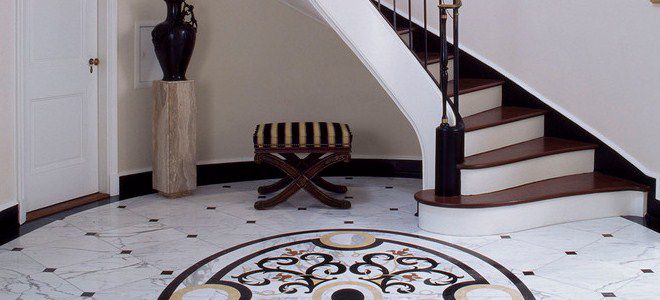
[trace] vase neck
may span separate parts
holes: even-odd
[[[167,4],[167,21],[173,22],[177,22],[181,20],[182,20],[182,11],[181,7],[182,7],[183,0],[166,0]]]

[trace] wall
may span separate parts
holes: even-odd
[[[15,195],[16,187],[14,163],[15,159],[14,152],[14,133],[15,121],[14,117],[15,91],[15,13],[14,0],[0,0],[0,5],[3,9],[0,12],[0,55],[0,145],[0,211],[10,206],[17,204]]]
[[[468,52],[501,72],[611,146],[648,175],[657,178],[660,174],[660,117],[660,95],[657,82],[660,71],[660,33],[660,4],[652,4],[646,0],[626,1],[624,6],[621,1],[609,0],[557,1],[551,2],[470,0],[465,2],[461,12],[461,46]],[[420,21],[423,9],[413,6],[413,13]],[[438,24],[437,13],[430,13],[430,24]],[[405,11],[408,7],[405,0],[396,4]],[[428,11],[437,12],[437,7],[429,3]],[[383,0],[390,5],[392,0]]]
[[[354,157],[395,158],[421,159],[420,148],[415,133],[405,118],[371,74],[332,30],[277,1],[244,0],[238,1],[196,1],[199,24],[198,42],[188,76],[197,81],[199,114],[199,163],[251,160],[252,152],[251,136],[256,123],[270,121],[334,120],[351,124],[355,136]],[[119,78],[118,87],[119,109],[119,174],[130,174],[151,169],[151,89],[133,89],[133,64],[134,24],[139,21],[164,20],[164,5],[160,0],[119,1]]]

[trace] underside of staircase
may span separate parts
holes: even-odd
[[[461,197],[437,197],[433,190],[422,191],[414,195],[419,204],[420,227],[425,230],[446,235],[481,235],[506,233],[565,222],[597,218],[628,215],[645,216],[649,189],[645,180],[637,181],[633,179],[645,177],[634,172],[621,172],[621,168],[609,168],[606,163],[621,164],[621,159],[612,159],[612,151],[594,138],[575,132],[563,132],[574,130],[575,125],[566,123],[562,116],[541,104],[539,100],[529,101],[531,97],[512,84],[506,78],[484,66],[475,67],[479,62],[461,52],[461,66],[466,59],[465,71],[461,70],[461,74],[449,74],[450,81],[460,77],[460,89],[454,92],[450,82],[448,93],[451,98],[457,93],[461,96],[460,111],[465,123],[465,161],[460,165]],[[432,35],[434,42],[438,37],[400,16],[396,31],[406,45],[413,45],[411,55],[415,55],[437,82],[440,75],[440,55],[433,45],[425,53],[425,34]],[[381,13],[392,25],[393,15],[391,10],[381,6]]]

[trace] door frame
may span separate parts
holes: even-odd
[[[98,0],[98,55],[101,60],[98,70],[98,150],[99,192],[106,193],[114,196],[119,194],[118,155],[117,100],[117,42],[118,38],[117,25],[117,0]],[[24,50],[23,43],[24,18],[23,14],[24,0],[14,0],[16,22],[15,31],[15,83],[16,92],[14,114],[14,139],[15,157],[14,165],[16,180],[16,193],[19,206],[19,219],[21,224],[25,222],[27,212],[23,209],[25,200],[23,163],[24,159],[24,145],[23,122],[24,104],[23,77],[24,73],[23,66]]]

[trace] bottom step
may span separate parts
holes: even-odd
[[[518,187],[492,193],[478,195],[455,197],[436,197],[432,190],[418,192],[414,197],[419,203],[419,223],[421,229],[440,234],[459,236],[475,236],[508,233],[550,225],[591,219],[629,215],[643,217],[646,211],[646,197],[647,187],[628,181],[596,173],[588,173],[557,178],[529,184]]]

